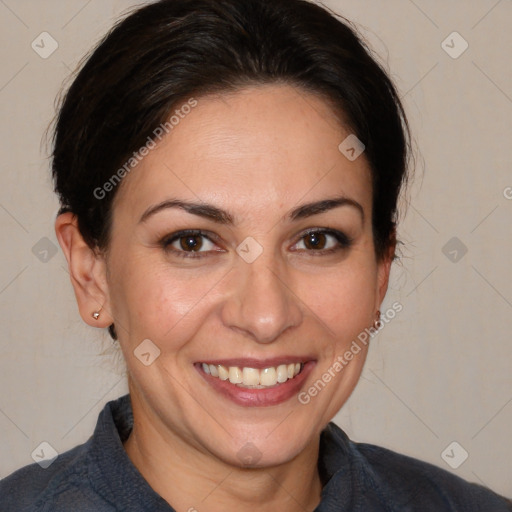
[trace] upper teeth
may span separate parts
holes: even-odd
[[[248,387],[262,388],[276,385],[278,383],[283,383],[297,375],[301,371],[302,363],[283,364],[276,367],[270,367],[259,370],[254,368],[246,367],[241,368],[234,366],[227,367],[222,365],[216,365],[203,363],[202,367],[205,373],[224,380],[228,380],[233,384],[242,385]]]

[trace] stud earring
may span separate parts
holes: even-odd
[[[377,310],[376,315],[376,320],[374,322],[374,327],[375,329],[379,329],[380,320],[381,314],[380,310]]]
[[[92,313],[92,317],[96,320],[98,320],[100,316],[100,312],[98,311]]]

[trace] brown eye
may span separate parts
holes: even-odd
[[[181,249],[188,252],[191,251],[195,252],[200,250],[203,245],[203,235],[189,235],[185,236],[179,237],[179,241]]]
[[[352,240],[343,233],[337,230],[329,229],[315,229],[303,234],[294,246],[292,250],[300,250],[310,254],[317,253],[319,255],[326,254],[345,249],[347,249],[352,245]]]
[[[324,249],[326,244],[327,238],[324,233],[315,232],[309,234],[304,237],[304,244],[307,249],[314,250],[320,250]]]
[[[189,232],[188,230],[174,233],[161,239],[160,244],[164,250],[171,255],[187,258],[197,258],[204,257],[213,253],[222,252],[211,239],[213,235],[194,230]]]

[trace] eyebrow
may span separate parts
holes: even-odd
[[[143,223],[150,217],[161,211],[172,208],[177,208],[182,209],[191,214],[199,216],[213,221],[219,224],[234,225],[234,218],[230,213],[215,206],[203,203],[197,203],[174,199],[170,199],[149,207],[141,216],[139,223]],[[360,203],[348,197],[342,196],[309,203],[300,206],[292,210],[287,216],[289,220],[293,221],[306,218],[315,215],[343,206],[347,206],[355,208],[360,214],[363,221],[365,217],[363,208]]]

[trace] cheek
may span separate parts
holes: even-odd
[[[323,326],[323,332],[331,342],[324,343],[324,356],[329,360],[344,352],[359,335],[372,325],[375,314],[377,272],[375,263],[368,259],[335,268],[325,273],[304,279],[301,286],[301,291],[297,294],[314,314]]]
[[[213,288],[218,278],[212,273],[202,276],[193,275],[186,272],[174,272],[160,263],[152,265],[139,261],[126,265],[118,279],[120,286],[116,287],[116,295],[113,300],[117,307],[119,316],[129,325],[129,337],[132,343],[148,338],[160,346],[168,345],[172,340],[173,346],[182,344],[190,337],[209,307]]]

